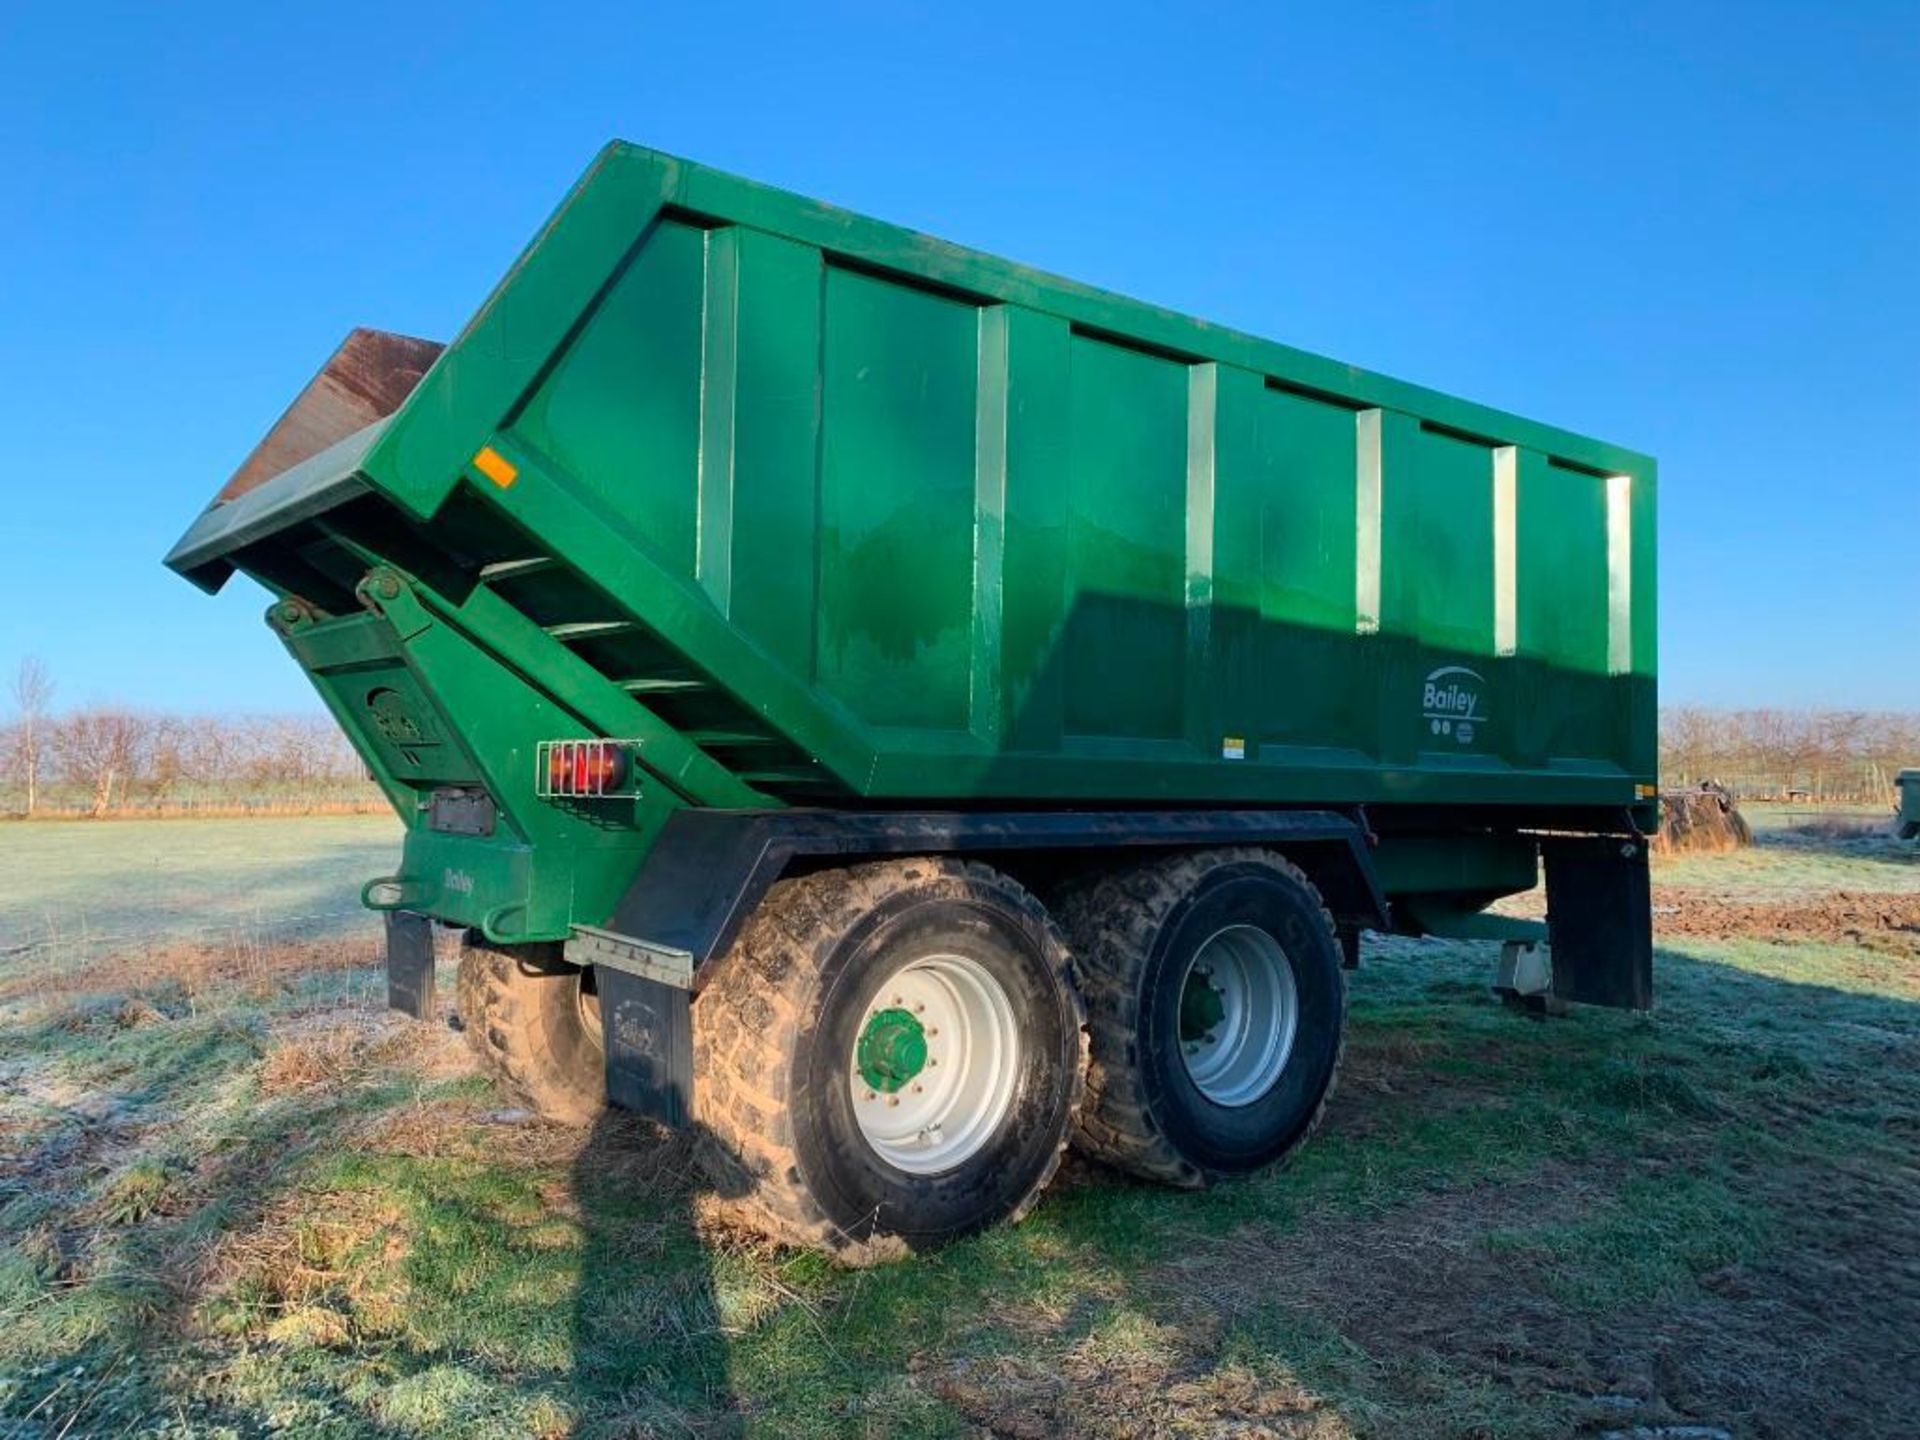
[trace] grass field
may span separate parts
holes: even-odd
[[[120,946],[251,937],[315,939],[365,929],[371,921],[356,898],[360,884],[397,866],[401,830],[391,814],[302,817],[295,819],[115,820],[0,824],[0,873],[8,878],[0,893],[0,954],[21,954],[27,949],[60,961],[83,960]]]
[[[583,1136],[530,1120],[474,1073],[459,1035],[382,1013],[371,926],[352,909],[355,885],[391,864],[390,821],[317,820],[0,828],[0,1189],[0,1436],[1010,1435],[1566,1436],[1693,1423],[1740,1436],[1915,1435],[1920,1421],[1920,885],[1920,860],[1884,838],[1765,828],[1755,851],[1661,866],[1657,1011],[1531,1021],[1487,1000],[1492,947],[1381,940],[1354,977],[1349,1062],[1327,1129],[1291,1167],[1201,1196],[1168,1194],[1074,1167],[1028,1221],[930,1257],[849,1272],[744,1239],[693,1175],[684,1144],[616,1119]]]

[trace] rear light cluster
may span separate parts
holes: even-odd
[[[632,794],[633,767],[630,751],[637,742],[621,740],[593,739],[541,741],[537,749],[536,794],[542,798],[591,798]]]

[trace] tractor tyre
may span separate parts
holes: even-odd
[[[1304,1142],[1319,1124],[1333,1091],[1343,1050],[1346,991],[1338,933],[1317,889],[1298,868],[1270,850],[1235,846],[1156,859],[1085,880],[1062,897],[1057,909],[1077,962],[1089,1012],[1092,1050],[1088,1094],[1074,1142],[1080,1152],[1124,1172],[1193,1189],[1274,1163]]]
[[[704,1162],[739,1218],[777,1242],[823,1250],[850,1264],[932,1247],[1026,1213],[1058,1169],[1082,1095],[1087,1058],[1084,1013],[1060,935],[1037,900],[1006,875],[980,864],[945,858],[912,858],[831,869],[784,881],[771,891],[702,987],[693,1005],[694,1103]]]
[[[557,943],[495,948],[469,932],[462,947],[458,976],[458,1012],[470,1044],[492,1077],[533,1111],[548,1119],[572,1126],[590,1126],[607,1106],[604,1048],[592,970],[565,963]]]

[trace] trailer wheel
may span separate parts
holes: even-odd
[[[557,943],[493,948],[470,933],[463,945],[458,973],[458,1011],[468,1040],[491,1075],[541,1116],[568,1125],[589,1126],[606,1106],[605,1063],[598,1002],[591,970],[565,963]]]
[[[1250,847],[1172,856],[1099,877],[1064,896],[1057,910],[1081,968],[1089,1012],[1092,1049],[1088,1096],[1074,1142],[1084,1153],[1126,1172],[1192,1188],[1268,1165],[1301,1144],[1318,1124],[1334,1086],[1344,1042],[1345,984],[1336,928],[1316,889],[1301,871],[1274,853]]]
[[[908,859],[819,872],[774,887],[693,1004],[695,1102],[705,1160],[752,1225],[780,1242],[827,1250],[856,1263],[907,1250],[924,1250],[1026,1212],[1060,1164],[1083,1091],[1086,1062],[1084,1015],[1060,936],[1038,901],[1008,877],[983,865],[947,859]]]

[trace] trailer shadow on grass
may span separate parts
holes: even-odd
[[[715,1287],[724,1280],[724,1258],[703,1239],[695,1211],[709,1191],[695,1156],[702,1137],[693,1130],[674,1135],[611,1111],[597,1122],[572,1166],[571,1187],[582,1228],[572,1313],[571,1407],[581,1433],[727,1434],[737,1430],[741,1418],[732,1392],[727,1319]]]
[[[1589,1427],[1697,1422],[1743,1435],[1900,1434],[1920,1407],[1920,1387],[1901,1358],[1919,1298],[1920,1198],[1914,1194],[1920,1015],[1912,1001],[1857,988],[1845,949],[1732,943],[1661,952],[1668,1005],[1654,1018],[1584,1012],[1567,1021],[1531,1022],[1484,1003],[1474,948],[1387,944],[1357,991],[1348,1084],[1324,1134],[1290,1169],[1202,1196],[1172,1195],[1078,1168],[1025,1225],[983,1235],[940,1254],[852,1273],[813,1259],[708,1243],[706,1292],[682,1299],[680,1326],[711,1302],[724,1330],[724,1358],[731,1412],[706,1411],[712,1426],[755,1425],[769,1433],[1147,1434],[1240,1427],[1261,1434],[1558,1435]],[[637,1279],[615,1196],[608,1196],[603,1251]],[[600,1281],[583,1275],[582,1314],[598,1311]],[[591,1352],[619,1339],[590,1327],[579,1336]]]
[[[378,972],[273,966],[251,976],[152,973],[126,988],[27,990],[0,1008],[0,1426],[5,1435],[206,1434],[545,1436],[733,1433],[728,1344],[712,1284],[727,1255],[697,1228],[695,1210],[711,1197],[693,1169],[691,1135],[663,1139],[632,1118],[609,1114],[589,1133],[539,1123],[478,1077],[466,1044],[443,1023],[415,1024],[381,1010]]]
[[[1661,950],[1659,1011],[1532,1022],[1486,1000],[1486,947],[1383,941],[1355,978],[1351,1044],[1341,1093],[1319,1138],[1288,1169],[1203,1195],[1170,1194],[1073,1165],[1032,1217],[933,1255],[852,1272],[738,1236],[693,1162],[693,1142],[611,1115],[585,1135],[532,1121],[478,1077],[457,1034],[378,1013],[367,987],[328,973],[188,997],[161,990],[80,996],[1,1022],[0,1413],[25,1433],[134,1433],[521,1436],[1255,1433],[1528,1436],[1688,1421],[1756,1436],[1903,1433],[1920,1395],[1902,1352],[1920,1295],[1920,998],[1910,966],[1847,946],[1726,939]]]

